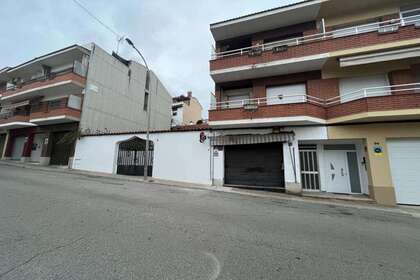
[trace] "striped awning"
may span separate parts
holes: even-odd
[[[210,136],[210,142],[212,146],[238,145],[255,144],[267,143],[282,142],[289,142],[293,141],[294,137],[294,132],[280,132],[282,133],[260,134],[254,134],[234,135],[230,135]]]

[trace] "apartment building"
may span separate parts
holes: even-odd
[[[191,91],[189,91],[186,96],[184,95],[177,96],[172,98],[172,126],[189,125],[196,124],[197,122],[202,120],[202,110],[203,110],[202,106],[197,98],[193,96]]]
[[[150,90],[145,92],[146,74],[145,67],[133,61],[128,61],[115,54],[109,54],[93,43],[86,46],[74,45],[41,56],[13,67],[7,67],[0,71],[0,158],[8,160],[16,160],[39,163],[43,165],[65,165],[72,164],[76,140],[82,135],[97,132],[116,132],[145,129],[147,123],[146,110],[150,105],[152,129],[169,129],[171,120],[171,96],[153,72],[150,76]]]
[[[214,151],[212,161],[222,168],[212,171],[215,182],[219,184],[277,189],[284,189],[289,192],[326,192],[344,194],[366,194],[385,205],[406,204],[420,204],[420,77],[420,1],[390,0],[311,0],[214,23],[210,27],[215,43],[214,52],[210,61],[210,74],[215,83],[216,102],[209,109],[209,123],[212,129],[211,144]]]

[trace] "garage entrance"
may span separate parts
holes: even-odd
[[[392,178],[395,190],[397,203],[402,204],[420,205],[420,152],[420,139],[409,139],[405,140],[400,139],[396,140],[389,140],[387,143],[389,151],[389,156]]]
[[[52,147],[50,164],[53,165],[68,165],[69,163],[69,158],[71,157],[74,145],[75,145],[75,141],[72,136],[72,132],[66,131],[68,132],[59,132],[53,133],[52,140]]]
[[[13,145],[11,159],[14,160],[20,160],[22,156],[25,144],[26,138],[25,136],[21,136],[19,137],[15,137],[13,140]]]
[[[137,137],[136,137],[120,143],[119,145],[117,163],[117,174],[135,176],[143,176],[144,174],[145,155],[146,141]],[[147,175],[151,177],[153,169],[153,156],[154,146],[152,141],[149,141],[149,146],[147,167],[148,167]]]
[[[285,185],[284,176],[283,153],[283,143],[269,143],[265,144],[237,145],[231,145],[225,146],[225,185],[242,186],[275,189],[284,189]]]

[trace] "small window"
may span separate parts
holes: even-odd
[[[149,96],[149,92],[145,91],[144,100],[144,105],[143,107],[144,111],[147,111],[148,109]]]
[[[266,91],[267,99],[267,105],[285,104],[296,103],[301,103],[306,102],[306,84],[294,84],[291,85],[267,87]]]

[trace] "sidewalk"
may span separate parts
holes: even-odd
[[[151,178],[146,183],[162,185],[169,187],[173,187],[193,189],[197,189],[236,194],[263,198],[302,202],[319,204],[337,206],[383,211],[405,214],[415,217],[420,218],[420,206],[406,206],[388,207],[377,205],[373,200],[366,198],[357,198],[353,199],[348,197],[329,195],[322,195],[304,194],[300,196],[286,194],[259,190],[239,189],[240,188],[223,187],[195,184]],[[92,177],[92,176],[123,181],[144,183],[143,177],[137,177],[104,173],[78,170],[69,169],[65,167],[51,166],[41,166],[37,164],[0,160],[0,168],[3,165],[42,171],[62,173],[87,176]]]

